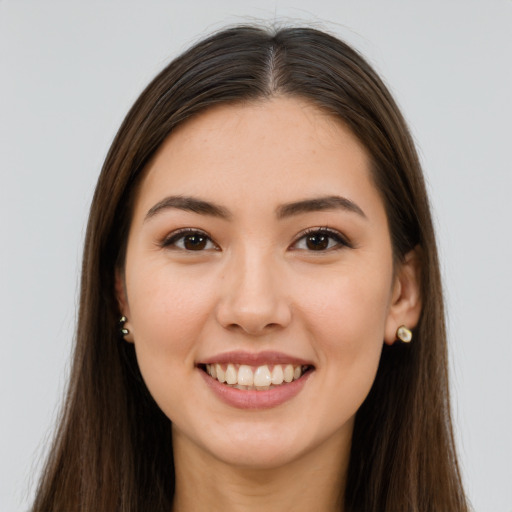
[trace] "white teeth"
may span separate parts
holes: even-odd
[[[292,382],[293,380],[294,374],[294,370],[292,365],[290,364],[284,368],[283,377],[284,381],[288,383]]]
[[[275,365],[273,369],[272,374],[271,383],[274,385],[278,385],[282,384],[284,379],[283,374],[283,370],[281,365]]]
[[[270,386],[272,379],[270,371],[267,365],[265,365],[257,368],[254,374],[254,385],[259,387]]]
[[[291,363],[285,366],[276,364],[270,372],[269,365],[263,365],[256,368],[246,365],[240,365],[231,363],[223,368],[221,364],[207,364],[205,370],[210,376],[220,382],[242,390],[267,390],[285,383],[289,383],[300,378],[307,369],[307,366],[293,366]]]
[[[226,380],[225,373],[220,364],[217,364],[213,365],[209,365],[211,366],[215,366],[215,369],[217,377],[216,377],[219,382],[224,383]]]
[[[241,365],[238,371],[238,384],[241,386],[252,386],[254,383],[254,379],[253,372],[250,366],[245,365]]]
[[[227,384],[236,384],[237,382],[237,378],[238,376],[233,364],[228,364],[227,369],[225,375],[225,377]]]

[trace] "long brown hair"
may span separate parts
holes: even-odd
[[[132,344],[120,342],[118,327],[119,312],[114,293],[115,269],[122,267],[135,189],[145,166],[165,138],[182,122],[216,104],[263,99],[279,94],[304,98],[344,122],[362,142],[371,157],[373,179],[381,194],[387,212],[395,259],[398,263],[415,246],[421,247],[422,313],[411,344],[384,347],[375,383],[356,416],[345,496],[345,511],[443,511],[460,512],[468,510],[456,458],[450,414],[444,310],[437,252],[429,205],[418,157],[404,119],[381,79],[357,52],[333,36],[310,28],[287,28],[274,31],[248,26],[226,29],[195,45],[168,65],[142,93],[126,117],[110,149],[99,178],[91,208],[84,250],[79,315],[69,387],[60,422],[38,489],[33,512],[105,511],[169,511],[174,491],[171,426],[150,395],[140,375]]]

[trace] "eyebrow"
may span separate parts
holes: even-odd
[[[354,213],[366,219],[367,217],[361,208],[354,202],[344,197],[332,195],[334,196],[328,196],[298,201],[285,204],[281,206],[277,209],[277,217],[280,219],[304,213],[329,210],[336,210],[340,209],[349,212]]]
[[[160,212],[167,209],[177,209],[228,220],[232,215],[226,208],[207,201],[188,196],[170,196],[165,198],[152,207],[147,213],[145,217],[145,221],[153,217]]]
[[[302,200],[284,204],[278,207],[276,211],[276,215],[278,219],[282,219],[301,214],[319,211],[334,210],[342,210],[356,214],[366,219],[366,215],[358,205],[349,199],[339,196],[326,196],[322,197]],[[146,215],[144,220],[146,221],[163,211],[169,209],[177,209],[228,220],[232,217],[232,213],[224,207],[211,202],[188,196],[179,196],[169,196],[160,201],[149,210]]]

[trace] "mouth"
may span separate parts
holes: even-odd
[[[198,367],[213,379],[226,386],[240,390],[253,391],[266,391],[285,386],[293,382],[301,379],[314,370],[314,366],[310,365],[288,363],[284,364],[266,364],[255,366],[244,364],[239,364],[234,363],[218,363],[200,364]]]

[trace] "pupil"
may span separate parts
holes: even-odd
[[[329,237],[325,235],[319,234],[309,235],[306,243],[308,248],[312,250],[322,250],[327,248],[329,241]]]
[[[184,245],[187,250],[199,250],[203,249],[206,245],[206,237],[199,235],[190,235],[186,236],[184,241]]]

